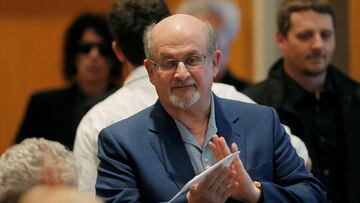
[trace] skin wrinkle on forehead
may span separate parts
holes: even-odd
[[[181,50],[187,50],[186,55],[195,54],[202,54],[202,52],[207,52],[206,47],[203,46],[204,43],[201,41],[205,41],[205,39],[201,39],[195,40],[193,39],[190,41],[181,40],[181,44],[177,41],[170,42],[167,40],[163,40],[166,39],[159,36],[158,35],[159,40],[154,40],[153,42],[154,54],[165,58],[167,58],[183,51]],[[165,38],[167,39],[172,38],[174,37],[169,36]]]
[[[189,56],[197,54],[200,54],[198,50],[194,49],[195,50],[187,51],[189,52],[185,55]],[[160,55],[159,53],[160,57],[165,58],[171,58],[172,56],[172,54],[170,53],[160,53]]]

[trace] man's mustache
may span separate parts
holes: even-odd
[[[313,53],[309,55],[306,56],[306,59],[321,59],[319,58],[323,59],[326,59],[327,57],[327,55],[326,54],[321,52],[316,52],[318,53]]]
[[[171,84],[172,89],[174,87],[182,87],[187,86],[196,85],[196,82],[192,79],[184,81],[182,81],[176,80],[178,81],[173,81]]]

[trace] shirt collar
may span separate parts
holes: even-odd
[[[288,97],[284,100],[289,102],[287,103],[299,104],[308,99],[311,98],[315,99],[316,98],[314,93],[308,91],[301,86],[291,78],[285,73],[284,76],[285,85],[284,83],[285,88],[284,91],[286,96]],[[325,80],[324,88],[322,92],[321,93],[321,97],[324,95],[331,96],[336,94],[333,82],[328,73]],[[285,72],[284,69],[282,70]]]
[[[205,147],[212,138],[212,137],[217,131],[216,121],[215,114],[214,100],[214,96],[212,93],[211,98],[211,106],[209,120],[207,128],[207,130],[204,141],[204,149]],[[203,148],[199,144],[194,138],[190,131],[184,126],[181,122],[174,118],[174,120],[179,130],[181,136],[184,142],[195,145],[196,146],[201,149]]]

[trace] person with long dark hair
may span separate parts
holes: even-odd
[[[43,91],[34,94],[31,98],[26,111],[25,116],[17,135],[15,142],[18,143],[28,137],[43,137],[47,139],[58,141],[72,150],[77,126],[84,114],[95,104],[105,98],[119,87],[117,83],[120,77],[121,69],[120,63],[116,58],[111,48],[112,38],[106,20],[103,16],[95,14],[85,13],[76,18],[66,32],[65,37],[63,53],[63,72],[64,78],[70,83],[67,87],[59,89]]]

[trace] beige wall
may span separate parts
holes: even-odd
[[[360,82],[360,28],[359,24],[360,16],[360,1],[358,0],[348,0],[349,10],[349,49],[350,54],[349,59],[349,72],[350,76],[359,82]]]

